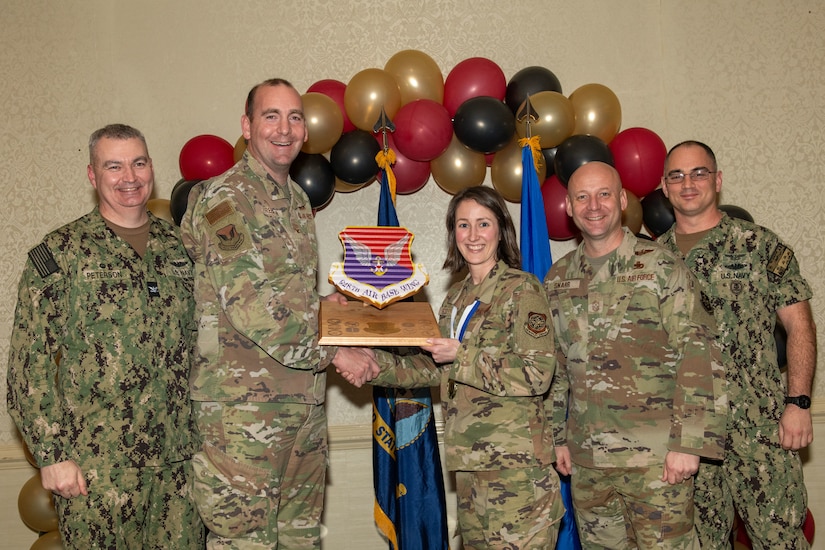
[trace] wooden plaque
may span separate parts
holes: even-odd
[[[426,344],[427,339],[441,336],[438,325],[429,304],[424,302],[397,302],[381,309],[356,301],[351,301],[346,306],[330,301],[322,301],[320,312],[320,344],[326,345],[378,347],[391,346],[417,346]]]

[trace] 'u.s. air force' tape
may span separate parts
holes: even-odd
[[[41,277],[45,278],[47,276],[60,270],[50,250],[45,243],[41,243],[31,250],[29,251],[28,255]]]

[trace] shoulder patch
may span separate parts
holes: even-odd
[[[529,312],[525,326],[525,331],[531,336],[535,338],[546,336],[549,332],[549,328],[547,322],[547,314],[536,312]]]
[[[778,244],[770,258],[767,265],[767,271],[779,277],[783,276],[789,267],[794,255],[793,250],[782,244]]]
[[[234,209],[229,201],[223,201],[217,205],[205,214],[205,218],[210,225],[215,225],[217,222],[233,213]]]
[[[56,272],[61,271],[55,260],[50,249],[46,245],[45,243],[41,243],[29,251],[28,255],[30,259],[40,275],[40,276],[44,278]]]

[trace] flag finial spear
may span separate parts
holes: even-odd
[[[382,105],[380,114],[373,128],[373,132],[376,133],[381,132],[383,140],[383,150],[386,154],[389,148],[387,136],[387,132],[394,132],[396,128],[393,122],[387,115],[383,105]]]
[[[531,103],[529,94],[525,101],[524,107],[517,113],[517,122],[526,124],[526,137],[531,139],[532,135],[531,123],[532,124],[538,121],[538,115]]]

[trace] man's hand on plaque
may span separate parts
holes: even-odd
[[[450,338],[431,338],[427,340],[427,344],[420,347],[431,354],[434,361],[439,364],[451,363],[455,360],[460,342],[459,340]]]
[[[367,348],[343,347],[339,347],[332,362],[335,366],[337,371],[343,378],[356,387],[360,387],[374,378],[379,374],[380,370],[373,351]]]
[[[348,300],[346,296],[338,292],[333,292],[332,294],[325,296],[320,299],[323,301],[328,301],[335,302],[341,305],[348,305]]]

